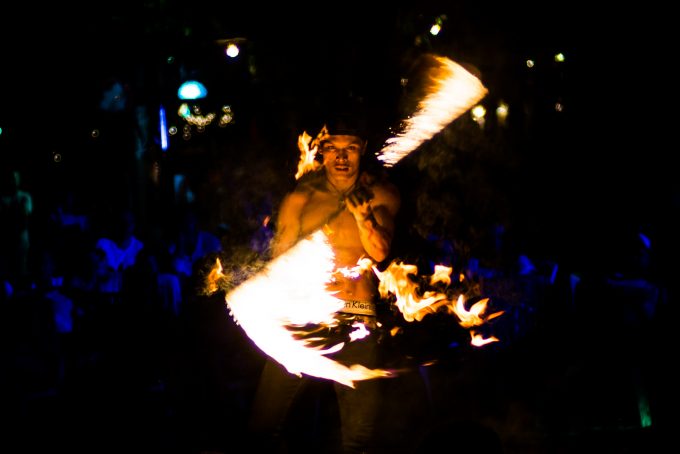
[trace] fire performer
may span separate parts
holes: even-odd
[[[273,257],[280,256],[302,239],[323,228],[335,256],[335,270],[351,269],[364,257],[378,264],[388,258],[395,228],[394,221],[400,206],[400,196],[397,188],[382,175],[366,172],[368,161],[366,132],[360,115],[340,114],[329,120],[315,140],[322,162],[320,168],[300,179],[295,189],[284,197],[278,213],[272,247]],[[263,370],[253,403],[249,426],[256,441],[266,443],[269,453],[285,445],[283,429],[290,411],[306,383],[314,377],[289,373],[282,365],[268,357]],[[333,381],[340,417],[342,448],[345,453],[365,452],[370,449],[379,399],[379,380],[362,380],[352,387]],[[327,290],[346,303],[337,314],[338,325],[328,329],[338,331],[361,322],[369,332],[376,329],[376,304],[379,298],[376,275],[371,270],[350,274],[337,271]],[[375,367],[378,361],[376,335],[369,335],[361,339],[346,343],[342,349],[329,356],[340,363],[348,365],[360,364],[369,368]]]

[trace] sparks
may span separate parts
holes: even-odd
[[[482,99],[488,92],[479,79],[470,73],[460,65],[444,57],[438,56],[433,56],[437,65],[434,71],[429,74],[432,84],[432,89],[419,103],[415,114],[403,122],[402,131],[395,136],[388,139],[382,149],[378,154],[378,158],[385,167],[391,167],[432,137]]]

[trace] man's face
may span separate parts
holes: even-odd
[[[323,158],[323,164],[329,175],[341,178],[349,178],[356,175],[359,170],[360,160],[365,148],[365,141],[359,137],[351,135],[330,135],[321,142],[320,148]]]

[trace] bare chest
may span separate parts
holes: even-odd
[[[321,227],[327,235],[339,262],[355,262],[364,252],[360,239],[358,227],[353,216],[344,206],[340,198],[333,194],[319,192],[313,195],[303,209],[301,215],[301,229],[304,235],[311,233]]]

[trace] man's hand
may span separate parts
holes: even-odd
[[[347,207],[358,222],[363,222],[373,217],[372,208],[370,203],[374,196],[373,192],[367,186],[360,185],[355,189],[346,197]]]

